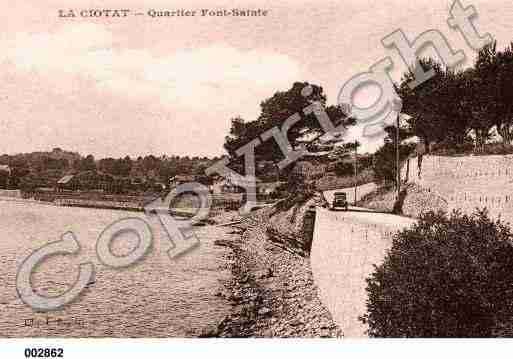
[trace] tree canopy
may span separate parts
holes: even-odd
[[[435,142],[457,145],[472,141],[478,149],[490,138],[492,129],[496,129],[504,144],[511,144],[513,132],[513,44],[498,52],[495,41],[481,49],[472,67],[457,71],[445,68],[439,63],[432,59],[424,59],[419,62],[424,70],[433,70],[436,76],[413,89],[409,88],[408,83],[412,80],[414,72],[406,73],[398,87],[398,92],[403,102],[402,111],[412,117],[409,121],[412,131],[427,144]]]
[[[347,126],[354,124],[353,120],[346,115],[341,105],[326,105],[327,99],[322,87],[304,82],[295,82],[289,90],[276,92],[273,96],[265,100],[261,104],[260,114],[256,120],[246,121],[240,117],[236,117],[231,120],[231,126],[229,134],[225,139],[224,147],[230,156],[237,157],[236,150],[260,136],[266,131],[276,126],[280,128],[285,121],[294,114],[298,114],[301,118],[287,133],[289,141],[293,148],[299,145],[299,141],[307,132],[311,135],[321,134],[322,130],[320,124],[313,114],[304,115],[303,110],[312,103],[316,101],[322,105],[331,121],[336,126],[343,124]],[[256,160],[265,160],[279,162],[283,157],[278,145],[274,140],[268,140],[256,148]],[[307,96],[303,96],[302,92],[309,85],[312,92]]]

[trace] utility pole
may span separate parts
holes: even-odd
[[[357,177],[358,173],[357,164],[358,166],[357,157],[357,141],[355,138],[355,151],[354,156],[355,154],[354,167],[354,206],[356,206],[357,198]]]
[[[397,113],[396,122],[396,181],[397,195],[397,199],[399,199],[400,191],[400,161],[400,153],[399,149],[400,141],[399,136],[400,130],[399,132],[400,126],[400,122],[399,120],[400,112]]]

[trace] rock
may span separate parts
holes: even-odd
[[[240,278],[240,282],[241,284],[245,284],[250,280],[250,276],[249,275],[245,275]]]
[[[255,275],[257,278],[262,279],[270,278],[274,276],[274,272],[273,272],[272,268],[268,268],[266,269],[257,271]]]
[[[236,303],[237,303],[241,302],[242,298],[243,297],[239,294],[235,294],[231,295],[229,299],[233,302]]]
[[[318,337],[322,336],[331,337],[338,335],[337,328],[326,315],[325,311],[317,298],[317,293],[307,259],[269,242],[266,224],[249,223],[244,233],[239,238],[220,238],[215,244],[233,249],[225,251],[228,266],[231,271],[232,279],[223,284],[225,289],[219,292],[213,291],[218,296],[226,296],[232,306],[231,314],[218,329],[219,337]],[[216,336],[216,331],[205,331],[204,336]]]
[[[219,331],[217,325],[213,325],[202,329],[201,334],[200,332],[199,337],[205,338],[206,337],[216,337],[219,335]]]
[[[267,329],[269,330],[264,331],[263,336],[264,337],[268,338],[273,337],[274,337],[274,331],[271,329]]]
[[[232,242],[228,240],[220,239],[221,240],[216,240],[214,241],[214,245],[228,247],[233,247],[233,243]]]
[[[272,310],[266,307],[264,307],[258,310],[258,314],[261,316],[267,316],[271,314],[272,312]]]
[[[298,326],[303,324],[303,320],[302,322],[300,319],[296,319],[292,321],[289,324],[292,326]]]

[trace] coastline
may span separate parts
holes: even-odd
[[[21,198],[7,197],[0,196],[0,201],[7,202],[23,203],[25,204],[45,206],[58,207],[83,208],[97,209],[118,211],[133,212],[143,212],[145,208],[139,207],[141,208],[129,207],[113,206],[97,204],[63,204],[47,201],[38,200],[32,199]]]
[[[330,313],[323,305],[318,297],[311,270],[309,258],[300,255],[268,239],[266,220],[257,220],[260,211],[255,212],[256,216],[241,219],[237,212],[224,212],[210,218],[209,222],[194,228],[201,240],[204,253],[210,253],[208,263],[195,254],[177,266],[185,266],[186,272],[201,270],[191,279],[188,275],[183,277],[185,281],[194,280],[207,274],[211,277],[205,284],[190,292],[190,297],[183,302],[184,310],[181,315],[192,318],[191,326],[187,329],[168,331],[166,336],[163,328],[134,333],[128,327],[115,330],[103,328],[93,333],[85,328],[76,328],[66,333],[54,328],[49,335],[69,336],[74,337],[86,334],[96,336],[108,335],[117,336],[130,335],[138,337],[275,337],[338,338],[342,336],[341,330],[333,321]],[[56,208],[61,207],[48,202],[20,199],[9,199],[7,201],[50,206]],[[103,284],[107,286],[98,293],[108,293],[116,288],[112,287],[113,281],[99,280],[96,286]],[[183,273],[177,267],[169,268],[165,258],[163,266],[172,279],[175,273]],[[38,333],[34,327],[21,334],[25,336]],[[203,303],[192,313],[190,305],[199,301]],[[119,276],[118,272],[106,273],[104,269],[98,275]],[[173,307],[173,302],[164,301],[161,305]],[[149,310],[148,315],[155,309],[153,304],[143,310]],[[190,268],[187,262],[198,262]],[[154,296],[159,291],[151,291],[147,293]],[[155,270],[151,265],[144,270]],[[156,260],[156,256],[150,256],[150,261]],[[163,243],[161,247],[163,251],[167,246]],[[207,308],[217,308],[214,312]],[[159,302],[166,299],[160,297]],[[122,283],[118,278],[117,283]]]
[[[127,202],[96,200],[74,199],[58,199],[54,201],[50,201],[38,200],[30,198],[3,196],[0,195],[0,201],[6,201],[23,203],[41,205],[47,205],[59,207],[67,207],[99,209],[133,212],[145,212],[145,208],[148,203],[147,201],[143,203]],[[192,217],[196,214],[197,210],[196,208],[184,207],[175,207],[170,209],[170,214],[179,217]],[[211,208],[210,211],[211,215],[217,216],[224,211],[218,207],[216,208]]]
[[[230,249],[228,260],[232,277],[216,295],[230,301],[232,311],[216,327],[205,333],[202,337],[289,337],[312,338],[339,338],[343,336],[341,329],[334,322],[331,315],[321,302],[318,296],[308,257],[303,257],[268,240],[266,223],[243,220],[241,224],[232,226],[238,237],[228,241],[217,241],[217,245],[224,246]]]
[[[25,203],[30,204],[43,205],[56,206],[56,204],[52,202],[43,201],[31,199],[20,198],[14,197],[0,196],[0,201],[9,202]]]
[[[59,200],[54,202],[50,201],[37,200],[33,199],[16,197],[0,196],[0,201],[16,202],[21,203],[33,204],[40,205],[45,205],[59,207],[69,207],[90,208],[97,209],[116,210],[120,211],[143,212],[144,208],[135,204],[121,205],[119,203],[115,203],[107,201],[91,201],[81,200],[65,201]]]

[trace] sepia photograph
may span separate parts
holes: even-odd
[[[320,345],[303,351],[315,356],[356,339],[363,345],[377,339],[438,339],[459,339],[460,345],[478,338],[505,339],[513,336],[513,27],[513,3],[503,0],[284,0],[280,1],[256,0],[111,0],[101,1],[29,0],[3,3],[0,30],[0,358],[82,358],[90,347],[111,349],[130,357],[141,357],[130,345],[142,345],[147,356],[162,354],[178,340],[195,345],[252,339],[237,357],[259,346],[287,344]],[[150,346],[151,339],[164,346]]]

